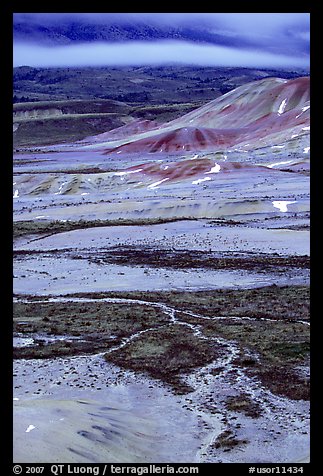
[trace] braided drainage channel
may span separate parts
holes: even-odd
[[[234,364],[235,359],[239,356],[240,350],[237,342],[217,337],[204,336],[201,325],[180,319],[178,315],[204,320],[210,320],[214,318],[183,310],[178,310],[163,303],[123,298],[87,298],[55,297],[39,301],[32,300],[32,302],[98,302],[134,304],[159,308],[169,319],[169,324],[184,326],[191,330],[196,338],[207,340],[221,349],[221,356],[209,364],[188,375],[183,375],[182,379],[195,390],[188,394],[176,397],[178,404],[196,416],[200,430],[200,445],[191,457],[191,462],[270,462],[307,460],[309,451],[308,430],[309,424],[307,415],[309,411],[307,401],[293,401],[273,394],[261,385],[257,379],[248,377],[243,369]],[[259,407],[261,411],[257,417],[253,418],[240,412],[230,410],[226,404],[228,398],[243,395]],[[139,331],[123,339],[121,343],[100,354],[93,356],[99,363],[102,368],[107,365],[103,358],[105,354],[120,350],[145,333],[159,330],[160,326]],[[215,319],[256,320],[249,317],[217,317]],[[222,434],[226,437],[226,443],[219,443]],[[26,299],[19,299],[18,302],[30,302]],[[126,376],[130,373],[119,370]],[[307,326],[307,322],[297,321]],[[252,354],[252,357],[257,359],[257,355]]]

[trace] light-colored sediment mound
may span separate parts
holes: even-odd
[[[206,184],[217,187],[227,185],[238,180],[248,183],[266,180],[282,180],[284,175],[280,170],[276,170],[275,164],[267,166],[256,165],[249,163],[218,160],[208,157],[196,157],[174,161],[162,160],[140,164],[114,172],[60,174],[56,173],[30,174],[22,174],[15,177],[14,188],[14,198],[30,195],[36,196],[49,195],[87,195],[113,193],[118,193],[124,189],[127,193],[155,190],[161,186],[168,188],[168,193],[172,192],[170,185],[177,186],[181,184],[187,188],[195,189],[199,184]],[[288,161],[286,167],[295,172],[305,170],[308,166],[307,162]]]
[[[128,175],[136,173],[137,174],[158,179],[165,181],[166,180],[175,181],[196,178],[200,178],[200,181],[211,180],[211,176],[214,174],[231,173],[248,170],[249,172],[254,171],[266,171],[266,168],[261,166],[256,166],[234,162],[215,161],[214,159],[206,158],[199,158],[185,159],[180,161],[164,163],[160,161],[156,163],[149,163],[133,166],[118,174]]]
[[[160,164],[147,164],[133,168],[126,169],[125,171],[113,173],[81,174],[75,174],[59,175],[55,174],[29,175],[25,175],[17,178],[14,187],[14,198],[17,198],[28,195],[36,196],[49,195],[87,195],[97,193],[101,194],[108,192],[119,191],[125,187],[130,188],[144,187],[148,189],[155,189],[164,183],[165,184],[170,181],[178,181],[187,179],[191,179],[196,184],[211,180],[212,168],[214,169],[220,165],[209,166],[205,164],[180,164],[178,167],[172,163],[167,169],[163,168]]]
[[[65,150],[46,152],[36,157],[32,154],[18,157],[13,192],[16,214],[19,219],[81,219],[195,218],[261,217],[291,213],[308,213],[309,127],[309,77],[292,80],[269,78],[244,85],[177,119],[158,127],[155,122],[139,120],[105,134],[94,137],[92,146],[75,143]],[[30,200],[37,200],[37,206],[29,207]]]
[[[83,219],[118,219],[185,218],[206,218],[249,219],[288,215],[298,213],[309,213],[308,178],[301,173],[292,173],[275,170],[274,166],[268,167],[236,162],[219,161],[205,157],[171,161],[159,161],[128,167],[121,171],[85,174],[56,174],[50,173],[36,174],[20,174],[15,177],[14,188],[15,218],[20,220],[47,219],[52,220]],[[297,164],[289,162],[280,166],[293,169]],[[29,207],[30,200],[36,200],[36,206]]]
[[[268,78],[250,83],[244,85],[179,118],[164,124],[159,127],[149,121],[141,121],[93,138],[93,142],[106,148],[106,153],[118,152],[135,153],[140,152],[144,153],[167,152],[174,153],[184,151],[208,151],[223,150],[240,147],[248,150],[289,141],[299,136],[309,135],[310,107],[310,77],[302,77],[296,79],[288,80],[277,78]]]

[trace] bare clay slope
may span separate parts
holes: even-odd
[[[310,81],[308,76],[290,80],[278,78],[268,78],[243,85],[197,109],[179,118],[147,131],[135,133],[125,127],[122,132],[123,138],[112,133],[104,136],[105,141],[99,144],[107,154],[112,152],[139,153],[198,151],[212,151],[241,148],[249,150],[292,140],[296,137],[309,135],[310,103],[309,89]]]
[[[14,183],[14,199],[20,219],[55,219],[71,217],[84,218],[156,218],[192,217],[215,218],[235,215],[285,213],[285,205],[292,212],[308,213],[309,209],[308,193],[310,108],[309,95],[309,77],[292,80],[269,78],[244,85],[177,119],[159,126],[155,121],[140,120],[82,141],[57,147],[54,151],[47,151],[38,157],[36,174],[34,155],[19,156],[17,160],[17,172]],[[45,198],[53,203],[41,209],[27,209],[24,203],[25,197]],[[244,209],[237,212],[240,203]]]

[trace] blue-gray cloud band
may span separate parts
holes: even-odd
[[[14,65],[47,66],[59,66],[162,64],[172,62],[204,65],[282,67],[309,67],[309,25],[310,15],[306,13],[179,13],[113,13],[73,13],[69,14],[55,13],[50,14],[16,13],[14,17]]]

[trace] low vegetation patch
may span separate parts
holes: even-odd
[[[228,429],[221,433],[217,438],[212,445],[213,447],[217,449],[221,449],[224,451],[229,451],[238,446],[243,445],[248,443],[248,440],[244,439],[238,439],[230,429]]]
[[[310,345],[309,308],[309,289],[305,286],[270,287],[247,290],[223,290],[192,292],[120,292],[76,294],[70,297],[134,299],[165,304],[173,309],[176,321],[172,320],[167,312],[155,306],[135,303],[83,302],[38,302],[41,298],[31,296],[28,303],[14,302],[14,335],[37,338],[32,346],[15,348],[14,357],[37,358],[86,353],[105,352],[106,360],[123,368],[146,373],[172,386],[177,393],[184,393],[193,390],[181,378],[214,361],[226,351],[216,342],[217,337],[233,342],[240,347],[240,353],[232,364],[243,369],[246,374],[257,379],[273,393],[297,400],[309,398],[309,379],[296,370],[301,366],[308,366]],[[256,418],[260,415],[260,409],[246,394],[227,400],[228,408]],[[49,344],[40,343],[43,335],[74,336],[80,339],[56,341]],[[123,346],[114,351],[114,347],[123,342]],[[214,369],[212,373],[216,375],[218,370]]]
[[[285,272],[285,267],[309,268],[311,259],[307,256],[288,257],[268,256],[267,254],[254,256],[246,254],[234,257],[221,256],[217,253],[195,250],[171,250],[155,249],[147,247],[130,247],[121,246],[97,252],[95,257],[91,256],[88,258],[93,262],[103,264],[110,264],[112,263],[130,265],[141,265],[160,268],[184,269],[195,268],[220,269],[243,269],[261,272],[275,271],[276,272]]]
[[[46,358],[61,355],[73,355],[105,351],[113,346],[120,344],[122,339],[153,326],[156,327],[164,325],[168,322],[164,314],[157,309],[149,306],[130,305],[120,303],[116,304],[112,303],[96,302],[81,303],[76,302],[60,303],[37,302],[25,303],[13,303],[13,329],[14,335],[30,336],[35,337],[35,344],[27,347],[18,347],[14,349],[14,358]],[[45,336],[62,336],[67,338],[48,344],[44,344]],[[80,338],[69,342],[70,336]]]
[[[140,372],[144,371],[153,377],[161,380],[171,385],[177,393],[186,393],[193,390],[190,386],[184,383],[181,379],[181,375],[188,373],[194,369],[202,367],[211,362],[219,355],[219,349],[217,349],[207,341],[199,339],[194,335],[193,331],[184,325],[174,325],[147,332],[131,342],[130,344],[118,351],[106,354],[106,359],[114,364]]]
[[[263,412],[261,406],[255,401],[253,401],[251,397],[245,393],[236,396],[232,396],[227,399],[226,403],[226,407],[228,410],[242,413],[247,416],[253,418],[259,418]]]

